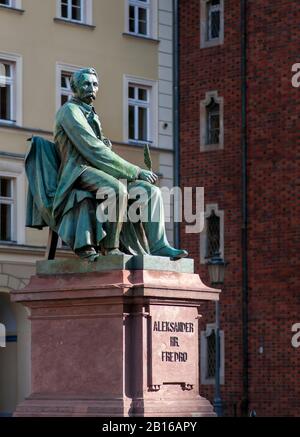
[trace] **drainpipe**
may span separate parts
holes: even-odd
[[[247,126],[247,0],[241,0],[241,114],[242,122],[241,137],[242,159],[242,333],[243,343],[242,347],[243,353],[243,394],[241,406],[241,412],[243,416],[247,416],[249,407],[249,376],[248,353],[248,266],[248,173],[247,169],[248,149]]]
[[[173,124],[174,162],[174,186],[176,187],[180,185],[180,132],[179,109],[179,0],[173,0]],[[174,241],[175,247],[180,247],[180,223],[174,221]]]

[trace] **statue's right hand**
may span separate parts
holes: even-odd
[[[158,176],[154,173],[152,171],[146,170],[141,170],[139,174],[138,179],[146,181],[152,184],[156,184],[154,183],[158,180]]]

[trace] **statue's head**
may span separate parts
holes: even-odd
[[[73,92],[75,96],[85,103],[90,104],[95,100],[99,87],[99,81],[97,71],[93,68],[85,68],[87,69],[82,69],[74,73],[71,80],[71,87]]]

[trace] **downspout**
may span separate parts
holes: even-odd
[[[248,324],[248,172],[247,168],[248,152],[247,123],[247,0],[241,0],[241,114],[242,122],[241,137],[242,159],[242,338],[243,343],[242,347],[243,353],[243,393],[241,407],[241,412],[243,416],[247,416],[249,407],[249,375]]]
[[[179,188],[180,182],[180,131],[179,108],[179,0],[173,0],[173,133],[174,155],[174,186]],[[180,223],[174,220],[174,241],[175,247],[180,247]]]

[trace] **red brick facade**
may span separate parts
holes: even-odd
[[[299,188],[300,184],[300,88],[291,87],[292,65],[300,61],[300,4],[299,0],[247,0],[247,69],[248,205],[248,282],[249,304],[248,308],[249,370],[249,411],[254,409],[258,416],[300,416],[300,348],[293,348],[291,344],[293,323],[300,322],[300,264],[299,260],[300,224]],[[221,328],[225,334],[225,384],[221,387],[225,415],[240,415],[243,391],[242,284],[242,215],[241,60],[241,21],[240,0],[224,0],[224,44],[209,48],[200,48],[200,0],[180,1],[180,110],[181,186],[205,186],[205,203],[216,203],[225,215],[225,257],[228,262],[221,301]],[[224,100],[224,150],[200,152],[200,101],[205,99],[205,93],[216,90]],[[181,247],[187,247],[203,280],[208,283],[207,267],[200,263],[200,237],[186,234],[181,226]],[[203,313],[203,325],[214,322],[214,308],[210,305]],[[201,386],[202,394],[213,401],[213,386]]]

